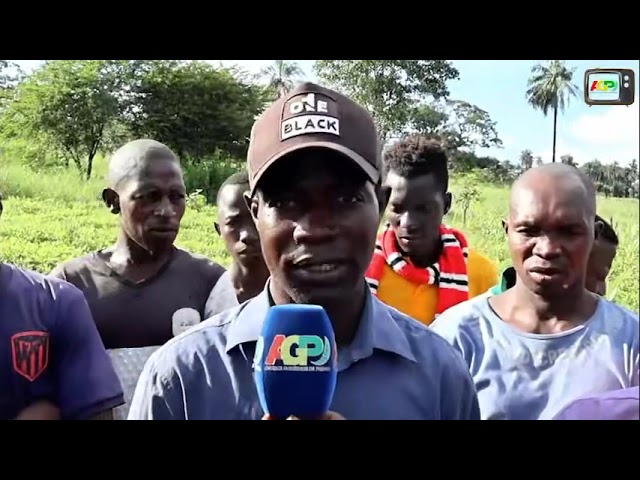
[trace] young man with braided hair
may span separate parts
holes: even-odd
[[[498,281],[497,268],[491,261],[471,248],[463,232],[442,224],[444,215],[450,210],[452,197],[448,190],[449,177],[446,152],[438,143],[418,134],[404,139],[389,148],[384,157],[384,186],[391,190],[388,208],[388,223],[378,237],[373,258],[366,273],[367,282],[374,293],[380,300],[427,325],[431,324],[437,316],[452,306],[484,293]]]

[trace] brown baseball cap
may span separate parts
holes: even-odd
[[[368,111],[349,98],[339,93],[312,83],[302,83],[286,95],[275,102],[257,119],[252,128],[247,159],[250,187],[252,193],[264,173],[279,159],[289,154],[311,147],[321,147],[337,151],[355,163],[367,176],[372,182],[377,183],[380,177],[381,150],[376,127],[372,117]]]

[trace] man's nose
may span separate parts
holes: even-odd
[[[399,225],[401,229],[410,234],[418,231],[420,227],[420,223],[418,219],[416,214],[409,212],[404,212],[400,217]]]
[[[304,243],[323,242],[334,237],[337,231],[336,224],[336,216],[338,214],[325,206],[318,206],[299,218],[293,234],[295,243]]]
[[[562,252],[562,247],[561,242],[557,241],[556,239],[549,235],[545,235],[538,238],[533,250],[534,254],[542,258],[553,258],[559,256]]]
[[[173,204],[168,197],[163,197],[157,205],[154,211],[154,215],[165,217],[169,217],[175,215],[175,209]]]
[[[239,240],[243,243],[247,245],[254,245],[258,243],[258,236],[257,231],[253,228],[246,227],[241,229],[239,236]]]

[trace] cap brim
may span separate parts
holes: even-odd
[[[380,178],[380,171],[360,155],[350,149],[336,143],[324,141],[315,141],[293,146],[280,152],[268,160],[262,167],[253,177],[251,188],[251,195],[253,195],[258,184],[261,178],[268,170],[272,166],[280,159],[292,153],[311,148],[325,148],[342,154],[347,158],[354,162],[366,175],[369,180],[375,184],[377,184]]]

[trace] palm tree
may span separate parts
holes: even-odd
[[[546,117],[549,110],[553,108],[554,117],[553,134],[553,145],[552,162],[555,162],[557,129],[557,120],[558,110],[564,111],[565,107],[569,102],[569,97],[577,95],[578,87],[571,82],[576,68],[568,69],[563,61],[557,60],[550,60],[546,65],[540,64],[536,64],[531,70],[531,75],[528,81],[528,89],[526,93],[528,103],[537,109],[541,110]]]
[[[263,68],[260,72],[260,76],[267,79],[268,83],[267,87],[273,90],[279,98],[288,93],[293,87],[296,80],[305,74],[296,62],[283,60],[275,60],[273,65]]]

